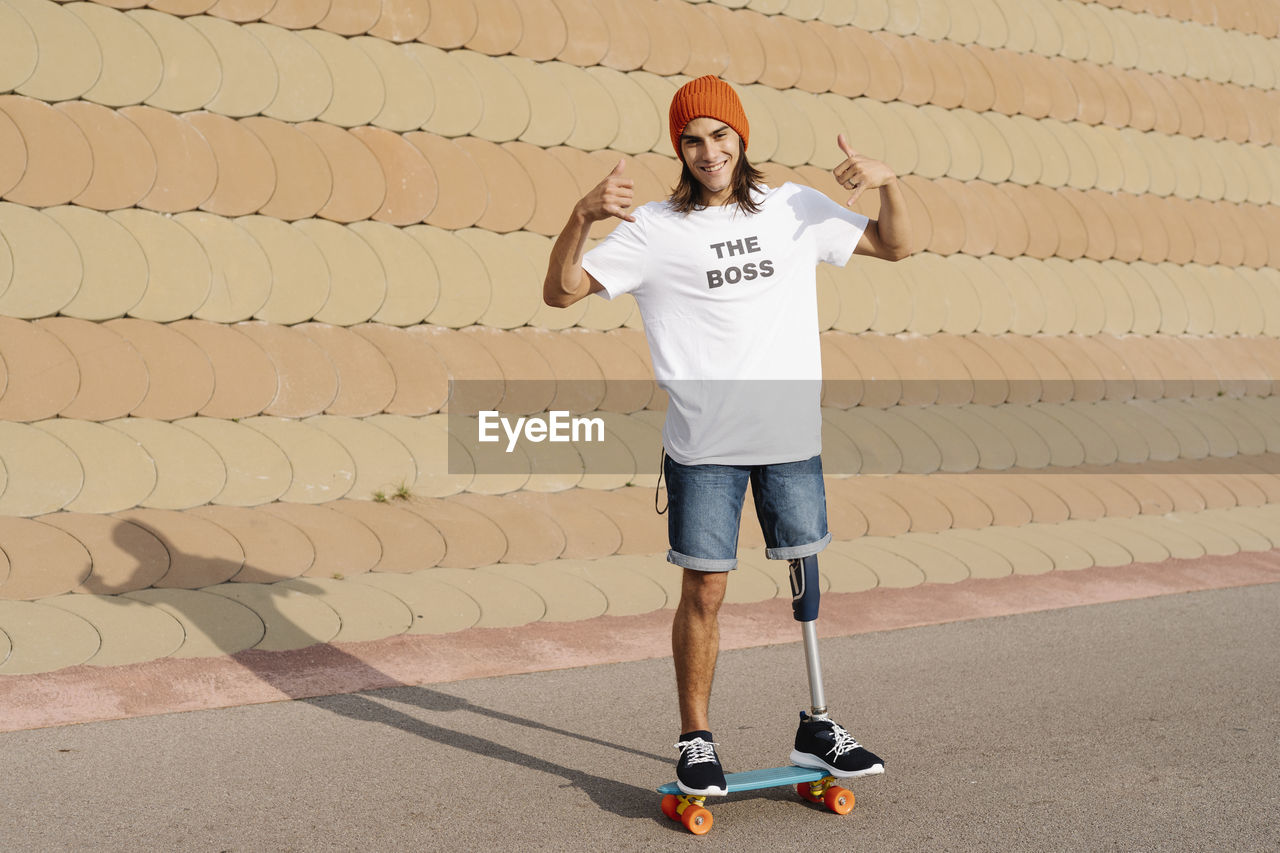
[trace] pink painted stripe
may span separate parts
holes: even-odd
[[[634,616],[602,617],[575,623],[536,623],[510,629],[476,629],[445,635],[395,637],[371,642],[317,646],[290,652],[245,651],[229,657],[163,660],[110,668],[80,666],[42,674],[0,677],[0,732],[158,714],[228,707],[358,691],[663,657],[669,655],[670,610]],[[1189,592],[1280,582],[1280,550],[1264,552],[1042,574],[824,596],[820,635],[841,636]],[[798,641],[799,634],[785,599],[723,607],[721,619],[722,648],[731,649]]]

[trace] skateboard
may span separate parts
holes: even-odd
[[[836,784],[836,779],[824,770],[793,766],[726,774],[727,793],[794,785],[799,796],[811,802],[823,804],[836,814],[846,814],[854,808],[855,798],[851,792]],[[705,835],[712,828],[713,820],[711,813],[705,806],[706,796],[687,795],[681,792],[674,781],[661,786],[656,790],[664,795],[661,805],[663,813],[670,819],[681,822],[694,835]]]

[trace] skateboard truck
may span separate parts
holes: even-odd
[[[810,556],[789,560],[789,574],[792,593],[792,606],[795,620],[801,622],[804,644],[806,664],[811,694],[811,717],[827,720],[827,712],[816,632],[816,622],[819,610],[820,591],[817,556]]]

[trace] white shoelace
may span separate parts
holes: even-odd
[[[861,747],[861,744],[839,725],[832,723],[832,729],[835,739],[835,744],[829,752],[836,760],[845,753]]]
[[[714,749],[718,744],[706,741],[701,738],[696,738],[690,741],[682,741],[675,744],[676,748],[680,749],[687,758],[687,764],[703,763],[716,761]]]

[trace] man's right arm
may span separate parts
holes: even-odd
[[[553,246],[544,283],[544,303],[554,307],[568,307],[591,294],[603,291],[604,287],[582,268],[582,262],[589,231],[594,222],[613,216],[634,223],[634,218],[627,211],[632,205],[634,183],[631,179],[622,177],[626,161],[620,161],[610,174],[576,204],[565,227]]]

